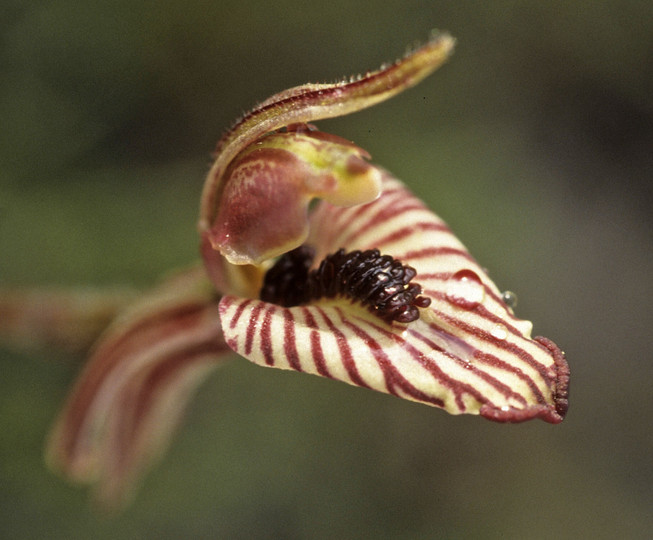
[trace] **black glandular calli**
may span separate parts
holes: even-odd
[[[430,298],[421,295],[422,289],[420,285],[411,282],[417,272],[411,267],[403,264],[389,255],[381,255],[378,249],[346,252],[343,248],[325,257],[316,268],[310,270],[316,251],[309,246],[303,245],[281,256],[266,274],[260,296],[261,300],[287,307],[301,305],[323,298],[345,297],[364,306],[378,317],[389,323],[393,321],[406,323],[419,319],[419,308],[428,307],[431,302]]]

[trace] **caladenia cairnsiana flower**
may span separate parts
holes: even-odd
[[[444,222],[388,172],[368,162],[368,153],[345,139],[318,131],[310,122],[354,112],[377,103],[421,81],[445,61],[453,48],[453,38],[441,33],[394,64],[346,82],[299,86],[272,96],[238,121],[220,142],[202,194],[199,227],[204,268],[192,268],[171,277],[116,318],[98,342],[53,431],[47,448],[50,462],[74,480],[95,485],[98,497],[109,506],[124,500],[135,480],[163,449],[194,387],[233,351],[259,365],[316,374],[445,409],[452,414],[470,413],[501,422],[518,422],[535,418],[558,424],[567,411],[568,368],[562,351],[547,338],[531,338],[531,323],[515,317],[509,298],[501,293]]]

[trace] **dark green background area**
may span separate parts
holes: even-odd
[[[426,39],[433,28],[447,29],[459,40],[454,58],[426,82],[389,102],[345,118],[317,123],[321,129],[353,140],[404,181],[450,224],[501,288],[518,293],[517,315],[534,321],[536,335],[549,336],[566,351],[572,371],[571,408],[564,424],[497,425],[475,417],[454,417],[435,409],[315,377],[258,368],[237,357],[202,386],[168,455],[146,479],[133,506],[112,520],[96,516],[85,495],[45,469],[41,458],[44,437],[82,361],[53,352],[32,356],[0,350],[0,537],[9,538],[415,539],[420,538],[648,538],[653,526],[653,366],[649,344],[652,325],[653,3],[640,1],[507,1],[482,2],[391,0],[301,2],[164,0],[3,2],[0,6],[0,285],[152,284],[159,274],[197,258],[196,218],[200,190],[216,140],[238,115],[270,94],[300,83],[330,81],[376,67],[403,54],[407,46]]]

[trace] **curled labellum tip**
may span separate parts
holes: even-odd
[[[339,206],[352,206],[374,200],[380,193],[380,170],[366,162],[367,153],[346,140],[316,131],[306,123],[316,120],[348,114],[378,103],[416,84],[442,64],[453,48],[453,39],[445,34],[440,34],[392,65],[353,80],[331,84],[309,84],[289,89],[267,99],[239,121],[220,141],[215,161],[206,180],[202,196],[199,225],[203,246],[209,246],[232,264],[259,264],[301,245],[308,235],[308,205],[313,198],[320,198]],[[215,258],[202,249],[208,268],[216,265]]]

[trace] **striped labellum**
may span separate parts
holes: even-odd
[[[266,273],[259,299],[225,295],[220,302],[221,323],[227,344],[239,354],[263,366],[297,370],[339,380],[442,408],[453,414],[478,414],[495,421],[515,423],[537,417],[554,424],[563,420],[567,406],[568,369],[563,353],[547,338],[531,338],[532,323],[518,319],[493,282],[446,225],[397,180],[385,172],[382,196],[370,203],[344,209],[321,200],[310,215],[310,235],[305,245],[281,257]],[[396,294],[400,302],[384,304]],[[316,267],[311,261],[322,260]]]

